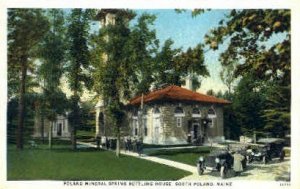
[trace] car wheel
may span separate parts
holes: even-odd
[[[220,171],[220,175],[222,179],[223,177],[223,180],[226,176],[226,174],[227,170],[225,166],[223,166],[225,165],[221,166]]]

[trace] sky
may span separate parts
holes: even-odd
[[[202,14],[195,17],[192,17],[190,9],[182,13],[178,13],[172,9],[161,9],[159,10],[135,10],[137,14],[137,17],[145,12],[156,15],[156,20],[153,27],[156,31],[157,37],[160,41],[160,45],[161,47],[166,39],[171,38],[174,42],[174,48],[181,48],[185,50],[190,47],[194,47],[200,43],[204,43],[204,36],[212,29],[218,26],[219,21],[225,18],[225,15],[230,11],[226,10],[216,10],[208,11]],[[220,50],[216,51],[210,50],[205,53],[205,64],[210,74],[210,76],[204,79],[200,88],[198,91],[204,93],[208,90],[212,89],[216,92],[221,90],[222,91],[226,91],[226,86],[222,82],[220,78],[219,74],[222,68],[218,59],[219,55],[225,49],[221,47]]]

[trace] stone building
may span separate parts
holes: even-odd
[[[42,126],[42,119],[39,113],[37,113],[35,117],[34,124],[34,130],[33,137],[43,137],[41,136],[48,137],[49,135],[49,131],[51,125],[52,127],[52,137],[61,138],[68,138],[71,136],[71,132],[69,124],[67,117],[63,115],[59,115],[57,116],[55,121],[53,122],[48,121],[50,120],[44,119],[44,126]]]
[[[199,144],[214,142],[219,142],[224,140],[223,111],[223,106],[230,103],[229,101],[202,94],[183,88],[172,85],[161,89],[156,90],[142,96],[139,96],[131,99],[127,105],[127,117],[122,127],[123,132],[122,133],[123,136],[142,137],[144,143],[151,144],[173,145],[176,144],[186,144],[190,143]],[[113,137],[112,129],[107,122],[105,115],[105,107],[100,100],[96,107],[96,136],[102,136]],[[141,108],[141,103],[143,103],[143,108]]]
[[[162,89],[156,90],[145,95],[134,98],[129,102],[128,118],[130,130],[129,132],[131,136],[142,136],[144,143],[153,144],[162,144],[166,145],[194,143],[198,144],[223,141],[224,139],[223,116],[223,106],[231,102],[225,100],[191,91],[187,89],[172,85]],[[143,100],[143,111],[141,111],[141,104]]]

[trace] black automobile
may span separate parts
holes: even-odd
[[[204,173],[204,170],[216,171],[220,172],[220,174],[221,178],[225,178],[228,171],[228,170],[232,168],[234,159],[233,160],[233,156],[226,150],[223,150],[219,151],[214,151],[204,158],[203,156],[200,156],[199,161],[198,159],[197,166],[198,174],[201,175]]]
[[[273,157],[274,158],[279,158],[280,161],[283,161],[285,156],[285,154],[284,149],[283,151],[285,141],[284,139],[276,138],[263,138],[259,140],[258,139],[257,144],[259,145],[250,147],[247,151],[247,158],[249,163],[256,161],[259,161],[265,163],[265,164],[271,161]]]

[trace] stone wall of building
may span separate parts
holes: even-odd
[[[193,125],[197,125],[195,130],[199,136],[203,137],[203,142],[213,142],[220,141],[224,140],[223,127],[223,108],[224,107],[210,104],[192,103],[167,103],[154,104],[150,105],[145,105],[146,112],[143,114],[146,119],[146,123],[147,131],[147,136],[144,136],[144,143],[161,144],[184,144],[188,143],[188,136],[191,132],[190,131],[194,129]],[[128,116],[129,118],[130,133],[133,134],[134,133],[133,122],[133,117],[138,120],[138,129],[141,129],[140,125],[141,123],[139,116],[133,116],[133,112],[129,112]],[[211,126],[203,126],[205,125],[204,121],[207,119],[210,120],[207,115],[210,108],[214,110],[216,114],[216,118],[211,118],[212,122]],[[178,107],[182,107],[184,114],[179,116],[182,120],[181,128],[177,126],[177,118],[175,115],[175,109]],[[158,137],[155,128],[155,119],[160,119],[160,127],[158,133]],[[192,113],[194,108],[200,108],[201,116]],[[160,112],[160,115],[155,115],[153,112],[155,108],[159,108]],[[139,135],[141,135],[141,131],[139,130]],[[137,111],[136,109],[131,111]]]

